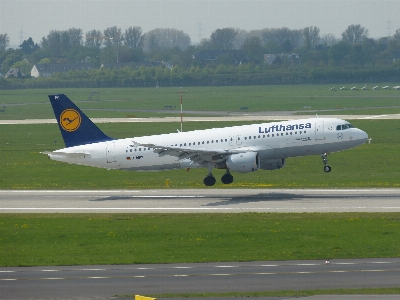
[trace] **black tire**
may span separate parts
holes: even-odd
[[[327,165],[328,166],[324,166],[324,172],[328,173],[331,172],[331,166]]]
[[[203,183],[207,186],[213,186],[216,182],[216,180],[214,176],[210,175],[208,175],[208,176],[204,178]]]
[[[229,173],[225,174],[221,177],[221,180],[223,184],[231,184],[233,181],[233,176]]]

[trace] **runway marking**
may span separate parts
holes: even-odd
[[[8,270],[2,271],[0,269],[0,273],[13,273],[16,271],[6,271]]]
[[[107,269],[81,269],[79,270],[86,271],[104,271]]]
[[[172,267],[175,269],[191,269],[194,267]]]
[[[399,269],[394,270],[355,270],[349,271],[341,270],[323,271],[305,272],[307,271],[291,272],[260,272],[240,274],[216,273],[218,274],[180,274],[158,275],[152,275],[144,276],[146,275],[125,276],[121,276],[107,277],[109,276],[101,277],[82,277],[56,278],[20,278],[0,279],[0,281],[9,281],[44,280],[61,280],[78,279],[76,278],[83,279],[99,279],[122,278],[143,278],[166,277],[196,277],[219,276],[223,276],[256,275],[275,275],[284,274],[288,275],[309,274],[335,273],[348,273],[353,272],[351,273],[374,272],[386,272],[399,271]]]
[[[51,269],[47,270],[45,269],[40,271],[45,272],[56,272],[60,270],[49,270]]]
[[[240,266],[214,266],[217,268],[235,268]]]

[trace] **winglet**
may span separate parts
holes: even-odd
[[[113,140],[113,139],[104,134],[72,101],[64,94],[48,95],[60,130],[65,143],[66,147],[70,147],[98,142]]]

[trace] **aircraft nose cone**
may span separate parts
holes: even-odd
[[[360,129],[359,138],[359,139],[365,142],[366,140],[367,142],[368,136],[369,135],[365,132],[361,130]]]

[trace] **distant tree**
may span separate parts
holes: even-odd
[[[82,29],[76,28],[70,28],[69,30],[68,28],[69,42],[71,47],[74,47],[82,45],[82,37],[83,33]]]
[[[113,46],[121,44],[123,40],[123,36],[121,28],[119,28],[115,26],[111,27],[108,27],[108,28],[104,30],[104,38],[103,42],[106,47],[109,46]]]
[[[328,52],[329,58],[331,59],[337,64],[345,60],[346,56],[350,54],[351,50],[351,45],[350,45],[346,42],[342,41],[338,43],[331,46]]]
[[[47,36],[42,38],[41,44],[42,48],[50,50],[54,56],[59,58],[67,53],[72,47],[79,46],[79,35],[80,29],[71,28],[71,29],[63,31],[51,30]]]
[[[136,49],[141,49],[143,45],[143,40],[144,36],[143,36],[141,27],[129,27],[129,28],[125,30],[124,37],[124,45],[128,47],[129,49],[133,49],[138,50]]]
[[[303,29],[303,33],[306,49],[310,50],[315,48],[315,47],[319,42],[320,38],[319,33],[320,33],[320,29],[318,27],[314,26],[309,26],[311,27],[306,27]]]
[[[224,28],[222,29],[218,29],[212,32],[211,36],[210,37],[210,41],[213,46],[214,49],[223,50],[229,50],[233,49],[233,44],[236,37],[238,33],[234,28]]]
[[[346,30],[342,33],[342,40],[349,43],[353,44],[361,42],[363,39],[367,38],[369,33],[367,29],[358,24],[357,25],[353,24],[349,26],[348,26]]]
[[[144,39],[144,50],[146,51],[171,49],[172,48],[177,47],[182,50],[184,50],[191,44],[191,40],[189,35],[180,30],[168,28],[158,28],[152,30],[145,34]]]
[[[22,51],[18,50],[11,50],[13,51],[8,51],[7,50],[8,54],[4,60],[1,65],[0,71],[4,74],[9,71],[10,68],[17,62],[23,59],[23,55]]]
[[[338,41],[338,39],[332,34],[326,34],[322,36],[321,35],[320,42],[321,44],[327,47],[329,47],[337,43]]]
[[[28,55],[33,53],[35,50],[40,48],[39,45],[34,43],[31,37],[29,37],[28,40],[24,40],[22,44],[18,46],[21,48],[21,51]]]
[[[250,34],[250,33],[245,30],[240,29],[236,29],[236,31],[237,33],[233,42],[233,49],[241,49],[241,48],[244,43],[246,39],[252,36],[254,36]]]
[[[290,41],[291,40],[286,40],[282,45],[282,50],[285,52],[291,52],[293,49],[293,47]]]
[[[28,62],[29,61],[25,60],[26,59],[15,62],[11,67],[12,68],[17,68],[27,76],[29,76],[33,65]]]
[[[295,49],[299,47],[302,41],[302,39],[303,35],[302,30],[292,30],[286,27],[282,27],[284,28],[270,29],[264,29],[262,32],[262,38],[264,42],[265,43],[272,42],[279,46],[283,48],[286,43],[285,48],[290,48],[290,52],[293,48]],[[288,47],[290,42],[291,47]]]
[[[84,45],[87,47],[94,48],[100,48],[103,42],[103,35],[101,31],[93,29],[93,30],[86,32]]]
[[[393,37],[396,41],[400,42],[400,28],[398,29],[397,29]]]
[[[249,60],[250,61],[256,63],[261,63],[263,60],[264,49],[262,45],[262,42],[260,38],[255,36],[251,36],[251,37],[246,38],[241,48],[241,50],[245,51]]]
[[[0,34],[0,51],[6,50],[7,46],[8,47],[10,39],[9,38],[7,34],[7,33],[5,34]]]

